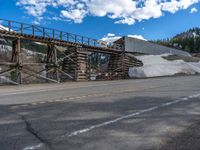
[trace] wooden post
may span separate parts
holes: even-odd
[[[49,46],[48,44],[47,54],[46,69],[47,72],[46,77],[49,78],[50,78],[50,74],[54,76],[52,77],[55,77],[57,82],[60,82],[59,69],[58,67],[60,66],[58,64],[57,51],[54,44],[50,44]],[[52,74],[52,72],[53,71],[56,73],[54,74]],[[52,71],[51,71],[49,70],[53,70]],[[49,81],[48,79],[47,81]]]
[[[92,52],[89,56],[88,54],[89,60],[88,59],[89,63],[88,61],[89,65],[88,67],[89,71],[89,75],[88,76],[89,80],[91,80],[91,72],[92,66],[91,68],[92,62],[92,54],[93,54]]]
[[[57,51],[55,47],[55,45],[53,45],[52,48],[54,52],[54,62],[55,66],[53,67],[55,67],[56,75],[56,79],[59,83],[60,82],[59,69],[58,61],[57,56]]]
[[[68,74],[68,75],[63,77],[62,79],[67,80],[75,80],[76,77],[75,76],[76,72],[75,74],[76,70],[76,51],[75,47],[67,47],[67,49],[65,51],[65,57],[63,61],[62,71],[66,73],[64,74]]]
[[[18,84],[22,84],[23,80],[22,82],[22,70],[21,72],[23,65],[23,61],[21,47],[21,42],[19,38],[11,43],[13,44],[12,46],[13,50],[12,48],[12,56],[11,61],[12,63],[16,63],[16,65],[14,66],[16,70],[16,71],[11,73],[11,76],[12,80],[16,81]]]
[[[125,70],[126,72],[125,67],[125,50],[123,50],[122,55],[122,78],[125,79],[126,77],[126,73]]]
[[[50,55],[51,51],[51,48],[49,44],[47,46],[47,52],[46,65],[46,78],[50,77],[49,76],[49,71],[48,73],[49,68],[50,58],[51,53]],[[48,82],[48,80],[45,81]]]
[[[87,56],[87,52],[84,48],[84,50],[80,47],[76,47],[76,66],[75,77],[75,81],[86,81],[88,80],[87,69],[88,60],[87,58],[88,54]]]

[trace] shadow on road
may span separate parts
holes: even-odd
[[[158,149],[167,150],[180,149],[180,150],[193,148],[195,150],[200,149],[200,134],[199,121],[193,122],[199,119],[200,111],[200,104],[197,100],[192,103],[183,102],[175,107],[168,107],[160,109],[128,119],[125,119],[114,124],[99,128],[89,132],[71,138],[67,136],[74,131],[82,129],[113,119],[148,108],[162,104],[174,100],[170,97],[134,97],[126,99],[114,100],[107,100],[105,98],[97,98],[94,100],[89,102],[85,101],[63,102],[51,104],[44,104],[37,106],[30,106],[11,110],[9,106],[0,106],[0,145],[2,150],[20,150],[27,146],[43,143],[44,145],[43,149],[50,149],[61,150],[68,149],[73,150],[77,149],[92,150],[92,149],[99,150],[106,149],[110,150],[133,149]]]
[[[178,136],[172,138],[169,140],[163,145],[159,148],[157,149],[162,150],[200,150],[200,119],[195,121],[194,122],[194,123],[188,127],[183,131],[177,135]],[[151,150],[156,150],[155,148]]]

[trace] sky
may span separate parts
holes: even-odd
[[[0,0],[0,18],[3,19],[11,20],[43,26],[81,35],[97,39],[110,40],[116,39],[122,36],[128,36],[148,40],[153,40],[170,38],[182,32],[194,27],[200,27],[200,0]]]

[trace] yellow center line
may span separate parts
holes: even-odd
[[[95,93],[86,95],[69,97],[65,97],[57,99],[55,99],[44,101],[34,102],[26,104],[13,106],[9,109],[16,109],[22,107],[34,106],[36,105],[50,103],[62,102],[72,100],[78,99],[82,99],[92,97],[96,97],[107,96],[115,94],[119,94],[129,92],[133,92],[133,90],[127,89],[124,90],[120,89],[121,90],[112,91],[105,93]]]

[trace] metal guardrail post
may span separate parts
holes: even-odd
[[[69,33],[67,33],[67,41],[69,41]]]
[[[63,35],[61,30],[60,35],[60,40],[64,39],[62,37]]]
[[[77,35],[75,35],[75,44],[77,41]]]
[[[55,30],[53,28],[52,32],[53,40],[55,37]]]
[[[88,44],[90,47],[90,38],[88,38]]]
[[[8,27],[10,33],[11,30],[11,21],[8,21]]]
[[[23,24],[21,22],[21,26],[20,29],[22,35],[23,33]]]
[[[32,35],[35,36],[35,29],[33,24],[32,27]]]
[[[43,26],[42,30],[43,28],[42,33],[43,31],[43,37],[45,37],[45,28]]]
[[[84,37],[82,35],[82,44],[84,44]]]

